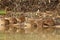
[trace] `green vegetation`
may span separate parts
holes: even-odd
[[[4,10],[0,10],[0,15],[2,15],[6,14],[6,11]]]

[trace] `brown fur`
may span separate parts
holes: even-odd
[[[54,26],[54,23],[53,19],[49,18],[45,19],[43,24],[49,26]]]
[[[22,13],[20,17],[19,18],[19,19],[21,23],[25,21],[25,17]]]
[[[17,19],[15,18],[10,18],[10,22],[13,24],[16,24],[17,23]]]

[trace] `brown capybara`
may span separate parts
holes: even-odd
[[[17,19],[12,17],[11,19],[10,17],[10,23],[12,24],[16,24],[17,23]]]
[[[9,25],[10,23],[8,19],[4,19],[4,21],[5,31],[8,31],[9,29]]]
[[[48,18],[44,19],[44,20],[43,24],[47,26],[54,26],[54,20],[51,18]]]
[[[17,19],[19,19],[21,23],[25,21],[25,17],[22,13],[21,16]]]

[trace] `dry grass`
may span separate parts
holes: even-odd
[[[32,33],[26,34],[14,33],[4,33],[0,32],[0,40],[60,40],[60,35],[57,34],[56,31],[50,33],[46,33],[43,31],[39,33]]]

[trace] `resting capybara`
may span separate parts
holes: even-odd
[[[9,24],[10,24],[9,20],[6,19],[4,20],[5,24],[5,30],[8,31],[9,29]]]
[[[10,23],[12,24],[16,24],[17,23],[17,19],[13,17],[10,18]]]
[[[43,25],[43,29],[44,31],[49,32],[50,32],[54,31],[55,27],[54,28],[55,23],[53,19],[51,18],[46,18],[45,20],[44,18]],[[44,29],[45,29],[46,30],[44,30]]]
[[[51,18],[48,18],[44,19],[44,20],[43,24],[47,26],[54,26],[54,20]]]

